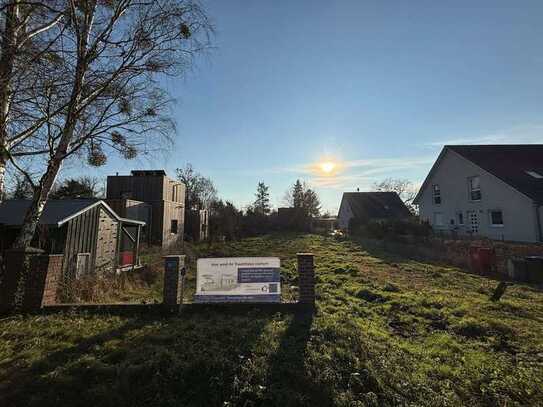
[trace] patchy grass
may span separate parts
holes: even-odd
[[[286,300],[296,295],[296,252],[311,251],[316,254],[318,310],[313,317],[287,314],[265,314],[257,309],[244,313],[203,311],[174,318],[156,319],[88,315],[80,313],[44,316],[18,316],[0,320],[0,405],[136,406],[140,405],[191,406],[376,406],[399,405],[434,406],[480,405],[497,406],[543,405],[543,292],[536,287],[518,284],[508,288],[500,303],[489,302],[488,296],[497,281],[466,273],[455,268],[413,261],[381,252],[369,252],[355,242],[334,240],[312,235],[260,237],[227,244],[188,246],[189,266],[200,256],[277,256],[281,258]],[[194,291],[194,267],[189,267],[188,284]]]

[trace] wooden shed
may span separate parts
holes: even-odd
[[[101,274],[114,271],[120,268],[139,266],[139,244],[141,236],[141,230],[145,222],[120,217],[117,213],[102,200],[75,199],[68,200],[51,200],[47,202],[32,246],[40,248],[51,254],[63,254],[63,272],[78,275],[89,273]],[[12,245],[23,222],[25,214],[30,204],[30,200],[7,200],[0,203],[0,251],[2,252]]]

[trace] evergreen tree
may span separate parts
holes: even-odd
[[[311,217],[317,217],[320,213],[320,201],[317,193],[313,190],[304,182],[303,183],[298,179],[286,193],[285,200],[291,208],[300,208],[304,209],[305,215]]]
[[[304,186],[300,181],[298,178],[292,188],[292,206],[296,208],[300,208],[304,206]]]
[[[268,215],[271,209],[270,206],[269,191],[269,187],[263,182],[259,182],[257,187],[257,191],[255,195],[256,199],[253,204],[254,212],[259,215]]]
[[[309,188],[304,191],[303,196],[303,207],[306,211],[307,215],[311,217],[318,217],[320,214],[320,201],[318,196],[316,192]]]

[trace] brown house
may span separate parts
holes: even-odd
[[[155,244],[160,244],[166,251],[182,244],[184,228],[185,187],[183,183],[169,178],[163,170],[133,170],[130,175],[123,175],[107,176],[107,197],[106,202],[122,216],[145,221],[147,226],[144,232],[147,242]]]
[[[139,242],[144,222],[122,218],[115,213],[104,201],[87,199],[68,199],[64,200],[49,200],[44,208],[32,246],[44,250],[49,254],[63,254],[62,270],[64,274],[80,276],[90,273],[101,274],[125,267],[135,267],[139,265]],[[11,247],[22,225],[26,211],[30,205],[31,200],[7,200],[0,203],[0,254]]]

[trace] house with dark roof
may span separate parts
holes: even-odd
[[[43,250],[49,254],[63,254],[63,272],[81,275],[92,272],[103,273],[125,267],[135,267],[139,265],[139,245],[142,228],[146,222],[122,218],[102,200],[90,199],[47,200],[32,246]],[[0,202],[0,254],[11,247],[23,223],[24,217],[31,203],[31,200],[7,200]]]
[[[392,220],[393,219],[399,220],[408,218],[412,215],[396,192],[347,192],[343,194],[338,214],[337,222],[340,229],[347,230],[353,221],[360,225],[372,221]]]
[[[414,203],[418,205],[421,218],[428,221],[434,229],[446,232],[485,237],[498,240],[537,242],[543,241],[543,145],[448,145],[443,148],[416,196]]]

